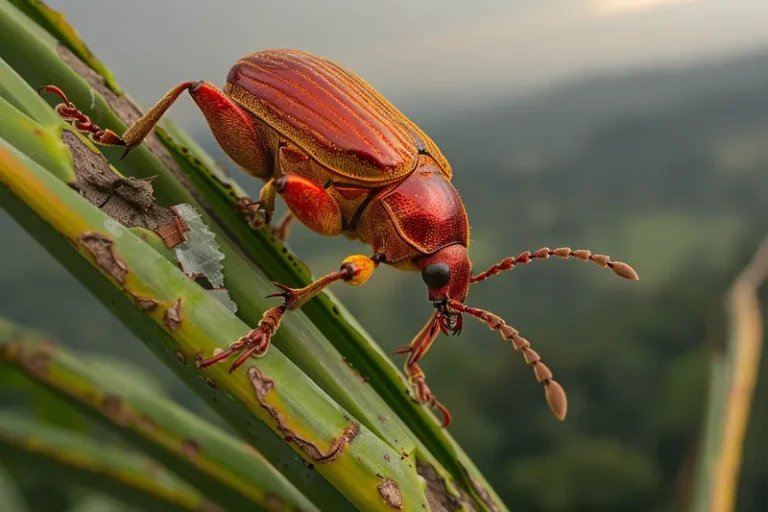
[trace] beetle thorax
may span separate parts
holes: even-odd
[[[437,167],[426,165],[420,167],[401,182],[386,188],[373,199],[361,217],[357,230],[363,240],[371,245],[374,251],[385,254],[387,261],[401,267],[416,269],[413,258],[434,253],[444,247],[454,244],[468,247],[468,223],[464,207],[458,193]]]

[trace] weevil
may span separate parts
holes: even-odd
[[[469,255],[469,223],[463,202],[452,184],[452,167],[433,140],[362,78],[327,59],[303,51],[279,49],[256,52],[241,59],[230,69],[223,91],[207,81],[187,81],[175,86],[121,136],[95,125],[54,86],[40,88],[58,94],[63,100],[56,111],[98,144],[126,147],[126,152],[139,145],[182,93],[187,90],[203,114],[219,146],[243,171],[265,182],[256,201],[246,200],[239,205],[255,229],[272,225],[276,196],[280,196],[290,211],[275,230],[283,235],[294,218],[311,230],[325,236],[343,235],[369,245],[370,253],[348,256],[338,269],[297,290],[277,283],[282,291],[269,296],[283,298],[282,304],[265,311],[258,325],[246,335],[199,363],[202,369],[235,356],[232,371],[252,356],[264,356],[285,312],[297,310],[332,283],[340,281],[356,287],[365,283],[380,264],[420,273],[435,311],[411,343],[394,352],[407,355],[405,371],[419,401],[440,411],[445,427],[452,417],[428,387],[419,363],[439,334],[459,335],[464,313],[499,332],[522,355],[545,390],[545,398],[556,417],[562,421],[566,417],[567,401],[564,391],[526,339],[500,317],[488,311],[465,304],[470,286],[523,264],[552,257],[590,261],[628,280],[639,279],[631,266],[585,250],[544,248],[505,259],[474,276]]]

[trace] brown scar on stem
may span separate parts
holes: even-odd
[[[165,472],[166,468],[157,462],[151,459],[146,462],[146,468],[150,474],[155,475],[159,475]]]
[[[480,498],[487,508],[492,512],[500,512],[499,506],[495,503],[491,497],[489,492],[481,485],[470,475],[468,470],[462,465],[462,470],[463,470],[467,478],[470,482],[475,492]]]
[[[7,349],[5,349],[5,356],[16,357],[19,365],[30,374],[42,379],[46,379],[53,354],[53,345],[49,343],[45,345],[41,345],[35,350],[28,352],[21,346],[15,343],[13,347],[9,344]]]
[[[274,494],[270,493],[266,493],[264,497],[264,505],[266,510],[275,511],[280,510],[284,510],[287,508],[285,502],[278,496]]]
[[[207,499],[203,500],[200,505],[199,512],[225,512],[225,510],[219,505]]]
[[[142,430],[146,432],[157,432],[160,428],[158,424],[151,418],[145,414],[141,414],[135,417],[135,425]]]
[[[403,496],[398,484],[394,481],[390,479],[387,479],[379,484],[377,487],[379,493],[382,497],[387,505],[391,508],[399,510],[402,509],[403,503]]]
[[[181,305],[182,298],[180,296],[166,311],[163,319],[166,326],[171,331],[176,331],[182,322]]]
[[[201,449],[200,445],[195,441],[190,439],[186,439],[182,441],[181,448],[182,453],[187,459],[195,461],[199,456]]]
[[[131,293],[136,303],[141,310],[146,312],[150,312],[156,309],[159,303],[156,300],[148,298],[144,298]]]
[[[175,353],[175,354],[179,360],[183,363],[185,363],[185,358],[184,354],[181,350],[177,350]]]
[[[112,239],[98,232],[89,231],[81,234],[78,238],[80,242],[92,255],[99,266],[121,284],[125,283],[125,277],[128,272],[128,267],[119,255],[114,251]]]
[[[309,458],[318,463],[331,463],[341,456],[346,446],[354,440],[358,433],[358,428],[354,423],[350,423],[341,435],[333,439],[327,451],[323,452],[312,442],[298,435],[288,427],[281,413],[274,407],[268,404],[266,397],[269,392],[275,389],[275,384],[273,380],[263,375],[256,366],[250,366],[247,371],[248,377],[260,404],[276,422],[278,430],[283,434],[286,441],[295,443]]]
[[[100,405],[99,406],[102,412],[115,423],[123,427],[129,426],[134,415],[124,406],[124,402],[122,398],[116,395],[107,392],[103,397]]]
[[[468,499],[461,500],[449,492],[448,485],[445,479],[441,477],[433,465],[417,460],[416,466],[417,472],[427,482],[426,495],[430,511],[433,512],[452,512],[462,509],[462,504],[468,512],[476,510]]]
[[[216,387],[216,383],[210,378],[206,378],[205,380],[207,385],[210,387],[215,389]]]
[[[468,512],[475,512],[477,509],[474,504],[474,501],[464,489],[457,485],[455,487],[457,491],[460,496],[460,500],[463,505]]]

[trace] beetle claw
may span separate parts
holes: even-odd
[[[263,207],[261,201],[253,201],[247,197],[241,197],[236,204],[236,209],[239,213],[243,213],[246,217],[249,225],[252,229],[259,229],[271,221],[271,217]]]
[[[441,424],[441,428],[445,428],[449,426],[452,421],[452,416],[446,407],[435,398],[422,376],[422,377],[415,379],[413,382],[419,402],[439,411],[443,417],[443,420]]]
[[[274,285],[282,289],[282,292],[277,292],[267,295],[265,298],[281,297],[287,300],[296,291],[292,288],[277,282],[273,282]]]
[[[443,405],[433,397],[433,403],[430,405],[434,408],[440,411],[443,416],[443,420],[441,424],[441,428],[446,428],[451,424],[452,420],[452,416],[446,407]]]

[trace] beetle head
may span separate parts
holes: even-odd
[[[461,330],[461,314],[448,310],[448,303],[453,302],[463,303],[467,295],[471,277],[471,266],[466,247],[460,244],[452,244],[441,249],[432,254],[420,257],[416,261],[428,290],[428,296],[438,310],[438,319],[441,330],[445,333],[458,334]]]

